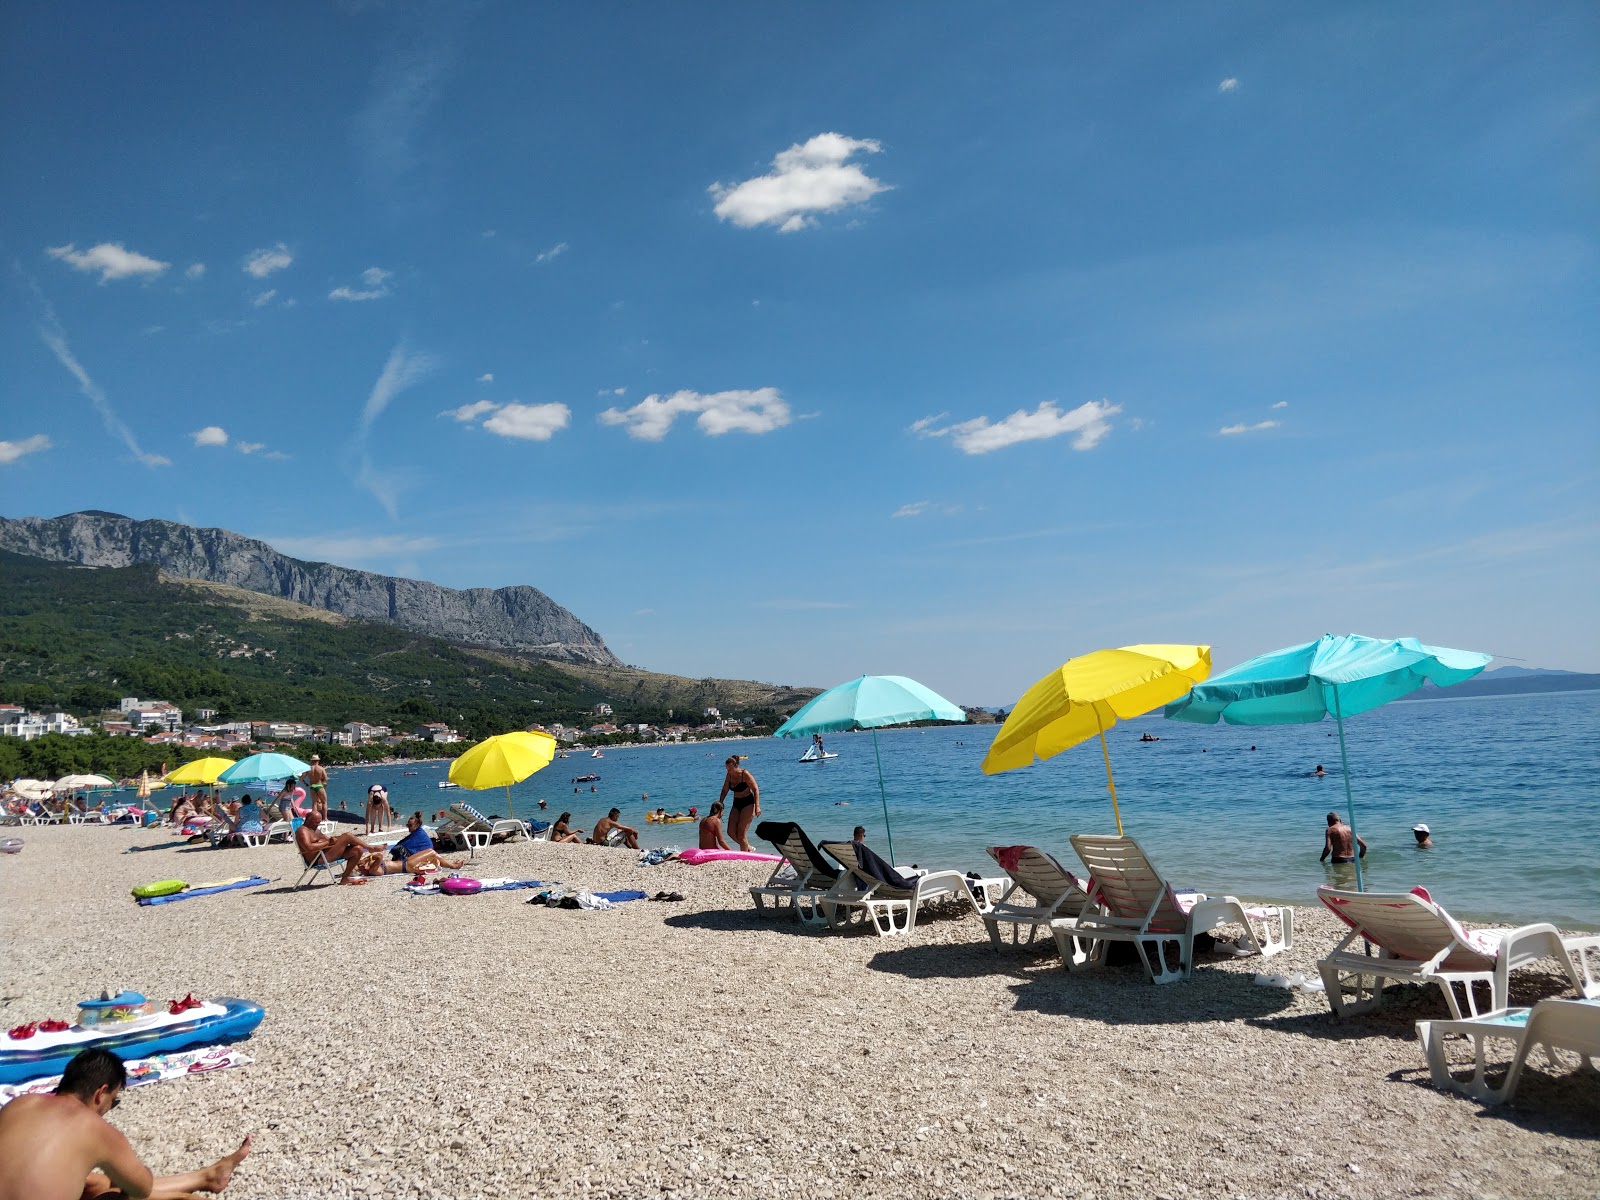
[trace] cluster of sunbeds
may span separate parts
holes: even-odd
[[[1238,927],[1241,952],[1269,957],[1293,946],[1293,909],[1205,895],[1171,886],[1131,837],[1076,834],[1070,840],[1086,871],[1082,877],[1036,846],[992,847],[988,852],[1003,875],[990,879],[954,871],[884,870],[881,863],[863,864],[860,843],[812,841],[796,823],[768,821],[756,829],[783,859],[766,883],[749,889],[757,907],[789,908],[806,925],[837,929],[860,919],[884,937],[908,934],[926,904],[959,898],[969,901],[998,951],[1007,928],[1014,943],[1049,932],[1069,972],[1101,966],[1110,944],[1131,943],[1149,981],[1161,985],[1186,980],[1192,973],[1196,938],[1225,926]],[[1469,932],[1421,888],[1405,893],[1361,892],[1323,886],[1317,896],[1349,932],[1318,965],[1323,986],[1337,1019],[1375,1008],[1389,981],[1437,985],[1452,1019],[1418,1024],[1435,1083],[1493,1103],[1509,1097],[1533,1046],[1571,1051],[1589,1066],[1600,1060],[1600,936],[1564,936],[1548,922],[1507,930]],[[1510,974],[1541,960],[1558,964],[1579,1000],[1545,999],[1531,1009],[1510,1007]],[[1500,1084],[1488,1084],[1485,1045],[1496,1038],[1518,1043],[1511,1067]],[[1473,1048],[1473,1074],[1462,1080],[1452,1071],[1446,1049],[1447,1038],[1468,1038]]]

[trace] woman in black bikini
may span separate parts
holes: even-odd
[[[742,851],[750,852],[747,834],[753,819],[761,814],[758,785],[749,771],[741,767],[739,756],[731,756],[725,761],[726,775],[719,798],[719,803],[732,793],[733,806],[729,817],[728,832]]]

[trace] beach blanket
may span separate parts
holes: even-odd
[[[481,885],[480,892],[514,890],[557,885],[537,880],[518,880],[506,878],[480,880]],[[407,883],[403,889],[413,895],[435,895],[442,894],[437,883],[423,884]]]
[[[267,877],[253,876],[234,880],[220,881],[214,883],[194,885],[182,891],[163,896],[139,898],[138,903],[142,906],[160,905],[201,896],[212,895],[227,891],[264,885],[271,881]]]
[[[205,1046],[137,1059],[124,1060],[128,1087],[138,1087],[180,1077],[251,1064],[254,1060],[235,1048],[223,1046]],[[21,1095],[52,1093],[62,1077],[55,1075],[11,1085],[0,1085],[0,1106]]]
[[[613,903],[618,903],[648,898],[648,894],[642,890],[624,889],[614,891],[591,893],[595,898]]]

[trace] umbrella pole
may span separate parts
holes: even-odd
[[[506,788],[508,815],[515,820],[514,808],[511,793],[511,785],[507,783]]]
[[[893,864],[895,860],[892,837],[892,827],[890,822],[878,743],[875,726],[872,730],[874,745],[875,760],[877,767],[878,780],[880,787],[880,796],[884,812],[890,863]]]
[[[1336,719],[1341,755],[1341,766],[1347,798],[1347,809],[1350,821],[1352,837],[1355,841],[1354,847],[1357,883],[1358,891],[1364,891],[1364,883],[1362,867],[1362,856],[1356,826],[1356,820],[1350,781],[1350,775],[1339,700],[1338,686],[1334,684],[1333,689]]]
[[[1123,836],[1123,830],[1111,766],[1109,758],[1109,753],[1104,734],[1104,727],[1100,724],[1099,713],[1096,708],[1096,716],[1099,733],[1107,774],[1108,788],[1113,806],[1114,817],[1116,821],[1118,836]]]

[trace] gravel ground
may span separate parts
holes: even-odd
[[[1253,985],[1255,971],[1310,973],[1338,938],[1331,917],[1298,909],[1295,949],[1272,959],[1204,960],[1189,983],[1155,989],[1134,966],[1068,977],[1050,943],[995,953],[971,910],[940,913],[903,938],[806,932],[788,918],[755,913],[745,889],[766,874],[757,864],[639,867],[632,852],[540,843],[493,847],[479,855],[475,873],[684,893],[685,903],[634,902],[605,913],[528,907],[528,892],[410,898],[395,878],[293,894],[294,849],[121,851],[172,840],[160,832],[71,827],[22,830],[24,852],[0,858],[0,1024],[75,1013],[76,1001],[114,983],[164,997],[237,994],[264,1004],[268,1017],[244,1047],[254,1065],[133,1091],[114,1119],[158,1172],[210,1162],[254,1130],[256,1147],[226,1194],[239,1200],[356,1197],[845,1197],[904,1190],[923,1197],[1594,1197],[1600,1173],[1600,1089],[1592,1075],[1526,1076],[1515,1103],[1499,1111],[1430,1088],[1412,1023],[1445,1014],[1435,989],[1406,988],[1379,1014],[1335,1024],[1322,997]],[[137,908],[127,889],[167,876],[201,882],[256,872],[276,879],[271,886],[162,907]],[[1512,999],[1523,1004],[1559,990],[1559,976],[1520,972]]]

